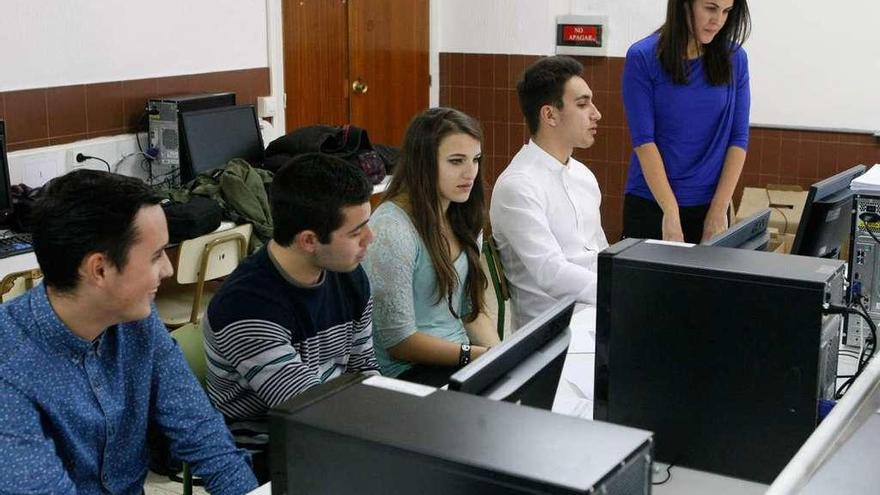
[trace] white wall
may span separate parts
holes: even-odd
[[[631,43],[656,29],[662,24],[665,13],[665,3],[661,0],[500,0],[440,0],[439,25],[439,44],[441,52],[470,53],[494,53],[552,55],[555,50],[555,20],[557,15],[574,14],[607,14],[609,18],[609,56],[622,57]]]
[[[0,73],[0,91],[231,70],[267,66],[266,0],[160,0],[138,1],[97,0],[3,0],[0,9],[0,58],[4,67]]]
[[[848,0],[844,2],[830,2],[818,0],[755,0],[750,3],[754,27],[752,36],[747,45],[750,61],[751,86],[753,98],[752,122],[825,128],[860,129],[875,132],[880,131],[880,32],[877,25],[880,20],[880,3],[876,0]]]
[[[753,124],[801,128],[848,129],[880,132],[880,31],[876,26],[880,13],[880,3],[876,0],[852,0],[836,3],[819,0],[751,0],[750,5],[753,24],[752,35],[746,45],[750,61],[751,86],[753,98],[751,120]],[[609,15],[609,57],[623,57],[629,45],[659,27],[664,19],[666,2],[658,0],[441,0],[438,17],[439,52],[533,54],[548,55],[554,53],[556,15],[595,13]]]

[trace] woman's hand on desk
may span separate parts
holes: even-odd
[[[682,228],[678,210],[674,210],[676,211],[664,212],[662,222],[662,234],[663,240],[683,242],[684,241]]]
[[[726,209],[718,212],[710,208],[704,221],[702,240],[705,241],[728,228],[728,219]]]

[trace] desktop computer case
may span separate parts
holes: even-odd
[[[270,450],[273,494],[440,494],[463,493],[500,494],[520,493],[539,494],[649,494],[651,489],[651,434],[645,431],[569,417],[546,411],[452,391],[437,390],[423,396],[405,391],[405,382],[383,379],[404,385],[393,389],[370,385],[363,375],[343,375],[287,401],[270,411]]]
[[[845,265],[841,261],[734,249],[701,246],[685,247],[627,238],[599,254],[594,418],[655,432],[655,456],[660,461],[762,482],[772,481],[817,425],[817,401],[834,394],[839,335],[843,319],[838,315],[822,315],[822,303],[844,304]]]
[[[864,304],[874,322],[880,324],[880,246],[870,234],[880,235],[880,222],[866,222],[858,217],[864,214],[880,214],[880,196],[868,194],[855,194],[854,203],[849,255],[850,283],[854,294],[858,291],[864,299]],[[849,315],[845,324],[843,342],[847,346],[861,349],[870,335],[870,327],[859,315]]]
[[[186,163],[187,158],[185,149],[181,146],[182,139],[179,133],[179,124],[180,114],[184,112],[228,106],[234,106],[236,102],[235,93],[229,92],[218,93],[196,94],[153,98],[148,101],[147,110],[149,118],[149,139],[150,147],[158,150],[158,155],[154,163],[153,176],[161,176],[175,173],[180,170],[181,163]]]

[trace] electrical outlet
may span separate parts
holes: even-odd
[[[101,139],[81,142],[67,149],[65,160],[65,172],[83,168],[98,170],[107,170],[107,166],[99,160],[87,160],[83,162],[76,162],[76,156],[80,153],[89,156],[100,158],[107,161],[111,167],[118,161],[121,156],[118,149],[118,144],[116,140]]]

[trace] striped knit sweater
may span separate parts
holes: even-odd
[[[371,317],[372,303],[368,278],[361,267],[350,273],[325,272],[320,282],[307,288],[286,277],[265,247],[242,263],[224,283],[209,305],[203,324],[207,362],[206,389],[211,400],[224,416],[239,444],[255,450],[264,450],[267,442],[267,413],[270,408],[307,389],[347,372],[379,371],[373,350]]]

